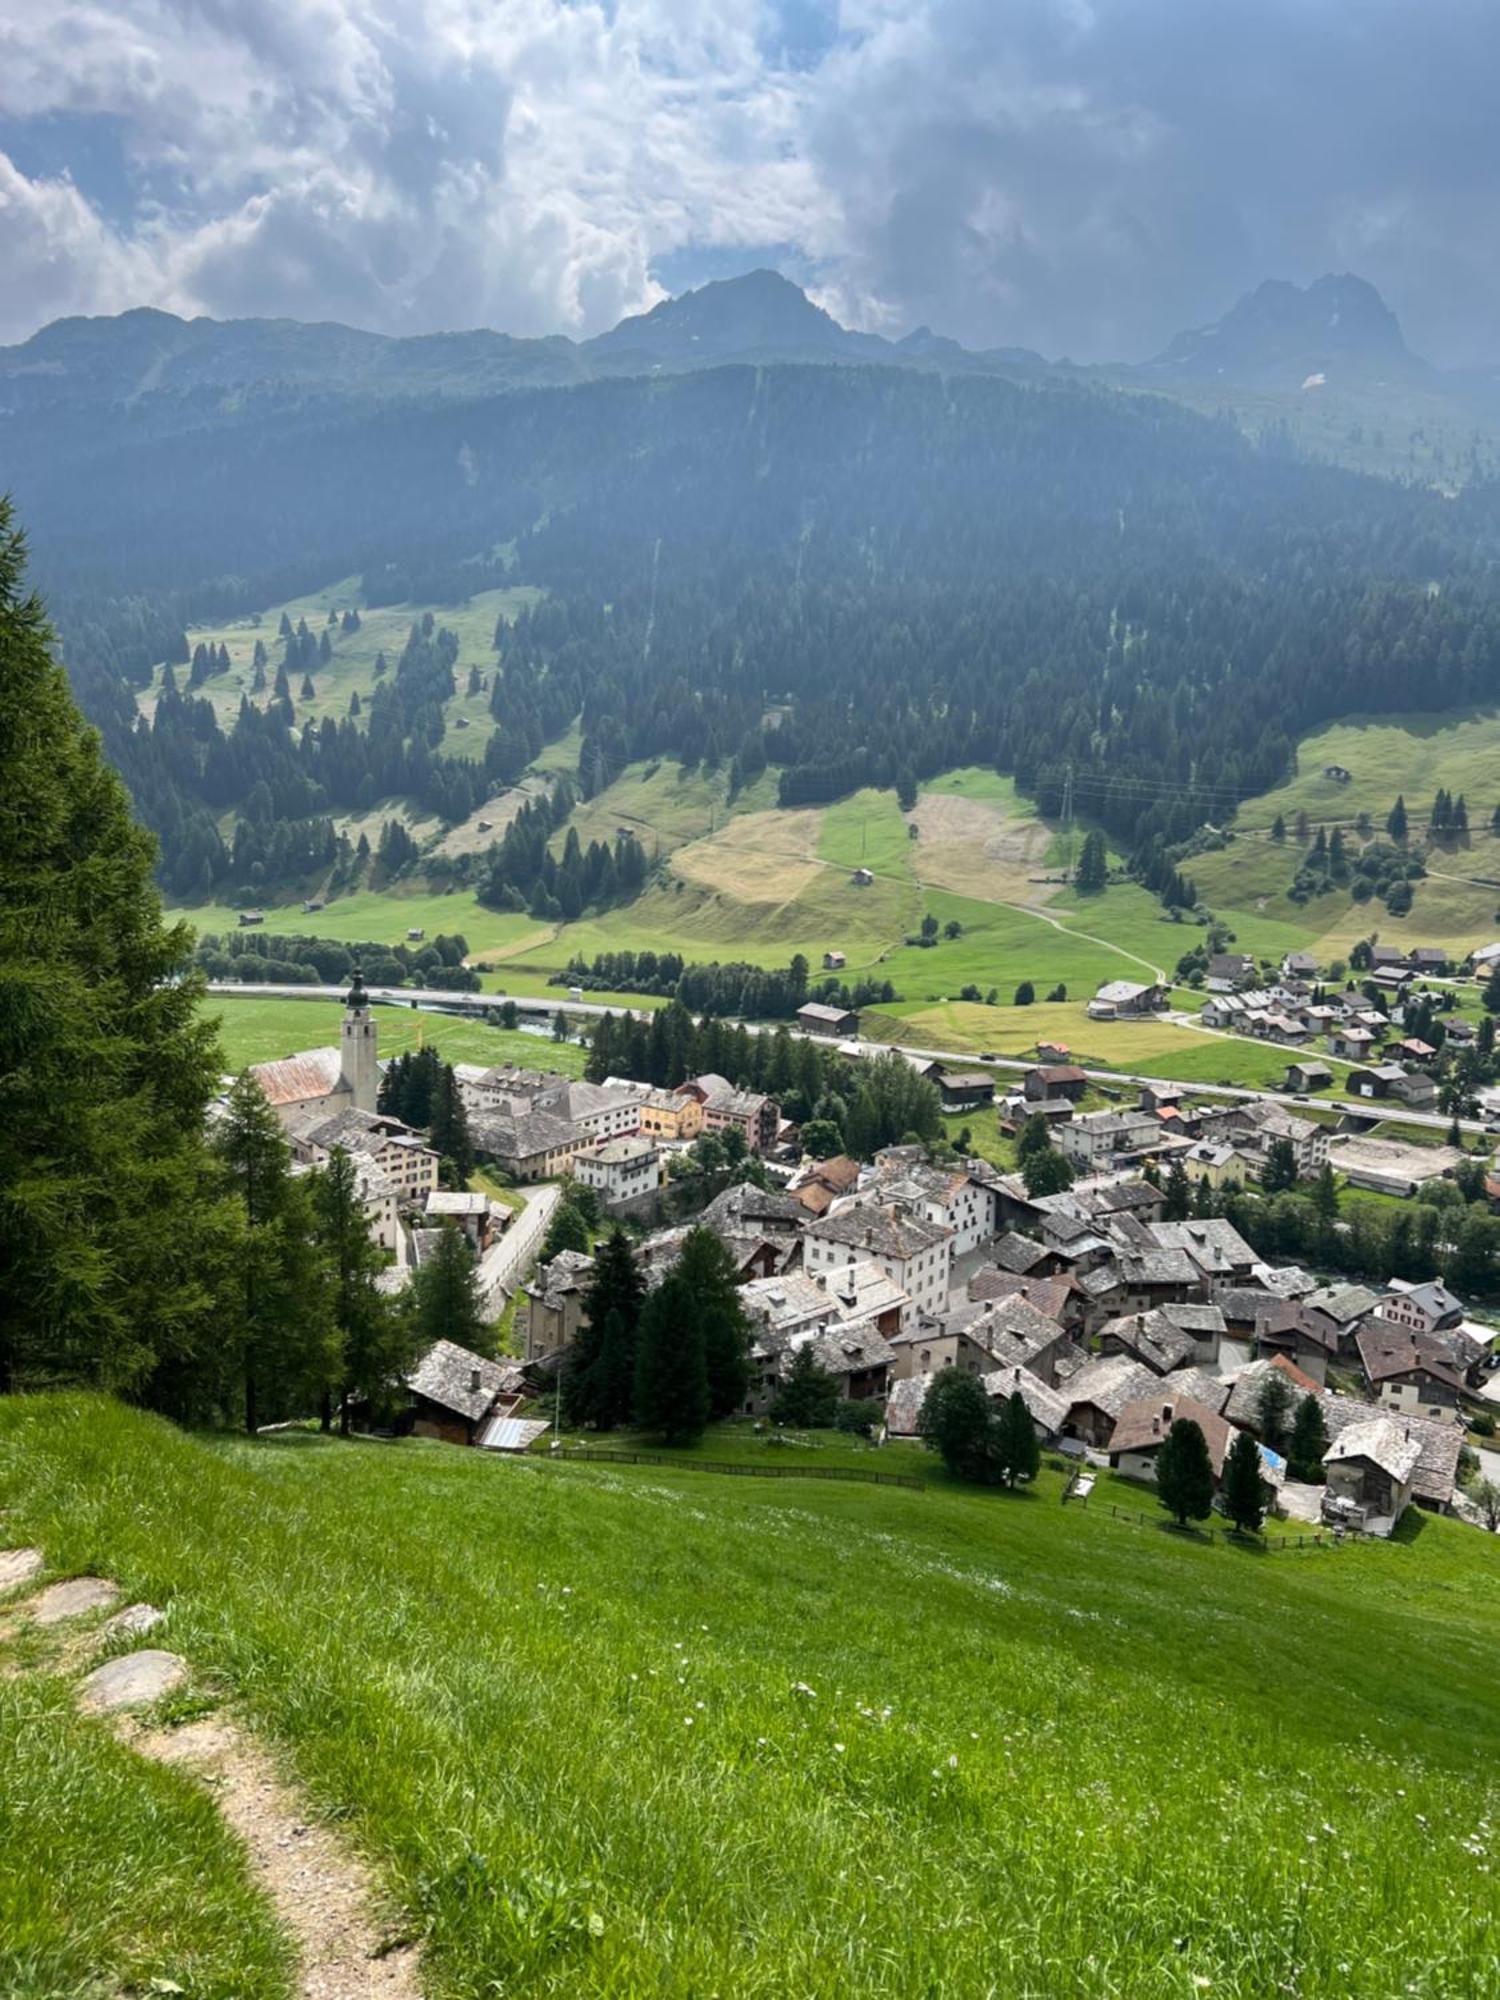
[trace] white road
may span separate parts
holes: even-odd
[[[546,1184],[522,1190],[525,1204],[503,1234],[481,1260],[477,1274],[485,1311],[495,1317],[502,1311],[507,1298],[528,1275],[541,1248],[562,1190],[558,1184]]]

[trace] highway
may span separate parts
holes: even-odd
[[[374,1003],[483,1019],[510,1004],[533,1030],[549,1022],[560,1008],[570,1016],[598,1017],[604,1015],[649,1020],[650,1011],[617,1004],[490,993],[370,986],[366,990]],[[1287,1110],[1320,1109],[1343,1115],[1353,1110],[1357,1115],[1447,1133],[1452,1121],[1440,1113],[1414,1111],[1383,1101],[1360,1104],[1328,1096],[1291,1097],[1287,1092],[1196,1082],[1187,1085],[1193,1096],[1230,1102],[1266,1102]],[[971,1068],[1023,1073],[1036,1065],[1021,1058],[985,1057],[951,1050],[880,1042],[861,1042],[858,1053],[870,1057],[891,1049],[917,1059],[961,1063]],[[224,982],[212,981],[206,989],[215,1000],[260,997],[344,1001],[346,986]],[[1085,1068],[1086,1078],[1105,1087],[1162,1083],[1171,1079],[1118,1070]],[[1463,1119],[1459,1128],[1468,1135],[1491,1136],[1482,1120]],[[745,1023],[750,1033],[769,1033],[783,1024]],[[790,1031],[797,1039],[821,1040],[792,1027]],[[1287,1050],[1288,1061],[1295,1060],[1297,1051]]]

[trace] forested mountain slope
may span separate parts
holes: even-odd
[[[441,709],[453,690],[440,632],[427,632],[364,716],[310,720],[295,667],[276,713],[270,688],[228,724],[186,695],[138,720],[131,694],[195,617],[254,610],[337,577],[358,576],[364,605],[461,600],[504,583],[544,592],[503,633],[489,704],[495,735],[462,748],[488,779],[512,780],[535,750],[581,717],[579,787],[593,793],[631,760],[664,755],[733,765],[737,783],[774,768],[783,804],[818,803],[866,783],[903,785],[968,762],[1006,769],[1047,807],[1070,769],[1092,812],[1148,866],[1150,855],[1283,777],[1295,733],[1346,712],[1457,706],[1500,694],[1496,493],[1479,484],[1453,499],[1303,463],[1164,402],[1052,378],[1033,384],[890,367],[776,365],[642,376],[474,397],[204,400],[143,388],[70,428],[21,409],[0,423],[0,444],[81,693],[164,847],[171,886],[233,887],[232,823],[258,787],[261,820],[300,825],[398,791],[449,820],[473,811],[476,787],[451,768]]]

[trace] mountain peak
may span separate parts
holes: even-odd
[[[1353,273],[1326,274],[1304,288],[1286,280],[1268,279],[1240,299],[1221,319],[1181,333],[1146,367],[1152,373],[1184,379],[1213,379],[1284,388],[1407,376],[1423,366],[1407,347],[1398,321],[1375,287]]]
[[[586,346],[599,354],[648,353],[663,364],[702,360],[707,357],[769,353],[839,354],[851,357],[885,350],[885,342],[848,331],[807,297],[800,287],[773,269],[759,268],[732,278],[712,281],[699,288],[663,301],[646,313],[630,316]]]

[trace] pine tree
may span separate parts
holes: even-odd
[[[708,1373],[702,1328],[693,1296],[678,1271],[672,1271],[646,1300],[639,1320],[633,1418],[640,1429],[661,1435],[668,1444],[686,1444],[700,1436],[708,1421],[710,1405]]]
[[[1260,1455],[1256,1443],[1249,1433],[1242,1430],[1237,1432],[1226,1457],[1223,1482],[1223,1497],[1226,1510],[1239,1531],[1248,1534],[1259,1533],[1264,1519],[1264,1496]]]
[[[629,1421],[634,1393],[635,1344],[646,1287],[626,1235],[616,1226],[599,1246],[585,1299],[582,1324],[567,1359],[563,1379],[564,1402],[570,1424],[608,1429]]]
[[[466,1186],[475,1169],[475,1154],[463,1101],[453,1067],[445,1063],[433,1103],[428,1138],[429,1144],[448,1168],[451,1181],[460,1189]]]
[[[1308,1392],[1297,1406],[1288,1451],[1288,1470],[1292,1479],[1309,1484],[1321,1484],[1325,1478],[1323,1458],[1328,1446],[1328,1438],[1318,1398]]]
[[[1033,1481],[1040,1469],[1040,1448],[1033,1419],[1019,1390],[1014,1390],[1001,1407],[998,1418],[996,1443],[1005,1485],[1013,1487],[1021,1480]]]
[[[819,1364],[809,1340],[795,1350],[788,1375],[778,1388],[770,1408],[770,1415],[774,1423],[802,1429],[828,1428],[833,1425],[841,1397],[837,1379]]]
[[[333,656],[333,649],[328,629],[324,628],[318,643],[318,656],[321,663],[329,663]]]
[[[565,1197],[557,1203],[542,1250],[543,1260],[550,1260],[565,1249],[586,1255],[589,1249],[589,1234],[587,1222],[577,1206]]]
[[[214,1133],[214,1147],[241,1205],[244,1228],[236,1293],[225,1327],[240,1376],[245,1430],[252,1434],[268,1416],[288,1416],[318,1400],[337,1379],[339,1342],[334,1320],[330,1271],[316,1242],[310,1192],[306,1181],[292,1177],[289,1148],[279,1120],[250,1071],[245,1071],[230,1089],[224,1115]]]
[[[1177,1418],[1156,1452],[1156,1482],[1160,1503],[1174,1516],[1179,1526],[1186,1526],[1189,1521],[1206,1519],[1212,1511],[1214,1480],[1207,1444],[1200,1426],[1193,1419]]]
[[[1074,1173],[1071,1163],[1061,1152],[1049,1147],[1047,1151],[1035,1154],[1026,1160],[1022,1169],[1022,1177],[1029,1195],[1034,1197],[1064,1192],[1073,1185]]]
[[[1163,1221],[1178,1221],[1187,1219],[1191,1212],[1191,1188],[1184,1168],[1180,1160],[1174,1162],[1167,1177],[1162,1213]]]
[[[1389,837],[1397,843],[1404,843],[1408,833],[1408,816],[1403,797],[1399,795],[1387,819],[1386,826]]]
[[[300,691],[300,699],[305,702],[314,699],[316,695],[316,689],[310,673],[304,673]]]
[[[484,1320],[477,1280],[476,1259],[467,1237],[452,1221],[444,1222],[435,1251],[417,1268],[412,1285],[412,1325],[417,1352],[425,1353],[437,1339],[444,1339],[476,1352],[487,1352],[491,1340]]]
[[[376,1280],[389,1258],[371,1237],[352,1161],[343,1147],[336,1147],[325,1170],[314,1178],[313,1202],[318,1240],[331,1269],[333,1283],[332,1316],[340,1338],[338,1393],[340,1431],[348,1433],[351,1402],[362,1401],[377,1411],[390,1404],[413,1358],[410,1323],[395,1302],[377,1288]],[[330,1411],[324,1404],[324,1429],[329,1427]]]
[[[1273,1364],[1266,1371],[1258,1397],[1257,1418],[1262,1436],[1272,1450],[1284,1454],[1286,1449],[1287,1419],[1294,1400],[1294,1393],[1291,1382],[1283,1370]]]
[[[721,1240],[709,1228],[697,1227],[686,1236],[676,1270],[693,1299],[702,1331],[709,1387],[709,1414],[715,1421],[737,1412],[744,1403],[749,1379],[749,1329],[740,1300],[735,1267]]]
[[[153,842],[133,821],[125,792],[74,705],[38,600],[24,592],[24,543],[0,498],[0,1391],[39,1381],[85,1381],[140,1395],[183,1414],[204,1414],[223,1359],[216,1328],[236,1253],[238,1219],[204,1143],[202,1122],[221,1067],[212,1029],[200,1017],[201,980],[189,970],[193,938],[185,925],[165,926],[152,878]]]
[[[1079,893],[1092,894],[1103,891],[1107,883],[1107,856],[1103,834],[1092,828],[1084,840],[1075,877],[1075,887]]]

